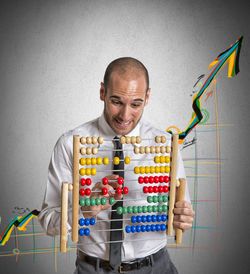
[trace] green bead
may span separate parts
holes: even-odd
[[[145,213],[147,213],[147,206],[143,206],[142,208],[142,212]]]
[[[117,214],[121,215],[123,212],[123,208],[122,207],[118,207],[116,211],[117,211]]]
[[[168,196],[164,195],[163,198],[163,202],[167,202],[168,200]]]
[[[133,211],[132,206],[128,206],[127,209],[127,213],[133,213]]]
[[[96,201],[95,198],[91,197],[93,198],[90,198],[90,202],[91,206],[95,206],[96,205]]]
[[[148,206],[147,207],[147,212],[150,213],[152,212],[152,206],[150,205]]]
[[[147,200],[148,203],[152,203],[153,201],[153,197],[152,196],[148,196],[147,199]]]
[[[136,213],[134,214],[138,213],[138,210],[137,206],[133,206],[132,210],[133,208],[133,213]]]
[[[115,198],[113,197],[112,196],[109,200],[110,205],[113,205],[115,202]]]
[[[163,209],[161,205],[158,205],[158,212],[160,212],[161,213]]]
[[[90,206],[90,199],[88,198],[85,199],[85,204],[86,206]]]
[[[161,195],[158,196],[158,201],[159,203],[163,202],[163,196]]]
[[[122,213],[125,214],[127,213],[127,207],[123,207],[122,209]]]
[[[153,207],[152,205],[152,210],[153,212],[157,212],[158,208],[155,204]]]
[[[142,206],[138,206],[137,209],[138,213],[142,213]]]
[[[100,205],[101,205],[101,199],[100,198],[96,198],[96,200],[95,201],[97,206]]]
[[[162,210],[163,212],[167,212],[168,208],[168,206],[166,205],[162,205]]]
[[[158,202],[158,196],[153,196],[153,202],[156,203]]]
[[[79,202],[80,206],[85,206],[85,199],[83,198],[81,198]]]
[[[101,197],[101,203],[102,205],[106,205],[107,199],[103,197],[102,199]]]

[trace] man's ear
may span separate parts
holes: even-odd
[[[100,87],[100,100],[103,101],[104,101],[105,97],[105,89],[104,84],[105,83],[101,82]]]
[[[149,88],[146,93],[145,103],[145,107],[147,105],[151,94],[151,89]]]

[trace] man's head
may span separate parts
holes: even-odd
[[[141,62],[131,57],[124,57],[112,61],[108,66],[105,72],[104,79],[104,83],[101,83],[100,94],[100,98],[104,103],[104,113],[106,120],[115,133],[119,135],[126,135],[136,127],[143,113],[144,107],[148,102],[150,90],[149,87],[149,79],[147,70]]]

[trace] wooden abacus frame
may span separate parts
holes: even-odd
[[[78,242],[78,228],[79,206],[79,182],[80,178],[79,173],[79,168],[80,136],[74,134],[73,139],[73,185],[66,182],[62,182],[61,197],[61,214],[60,247],[61,252],[67,252],[67,241],[68,235],[67,231],[68,211],[68,192],[73,189],[72,196],[72,241],[76,243]],[[175,203],[178,201],[184,200],[185,195],[186,181],[184,178],[177,180],[178,156],[178,143],[179,139],[177,134],[174,134],[172,139],[171,152],[171,160],[170,164],[171,168],[170,177],[171,177],[170,184],[170,189],[168,207],[168,217],[167,230],[166,232],[168,236],[172,236],[174,229],[173,225],[174,215],[173,211]],[[175,229],[175,238],[176,244],[181,244],[183,231],[180,229]]]

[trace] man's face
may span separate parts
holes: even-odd
[[[136,78],[132,78],[128,76],[124,75],[120,76],[117,72],[113,72],[110,79],[109,84],[106,91],[105,91],[103,83],[101,85],[100,94],[100,98],[104,103],[104,114],[107,122],[117,135],[126,135],[135,128],[141,117],[145,106],[148,102],[149,96],[149,89],[147,92],[147,87],[144,75],[142,74]]]

